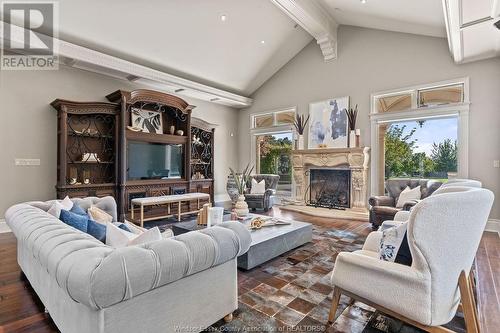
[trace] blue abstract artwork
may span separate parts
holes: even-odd
[[[347,116],[345,111],[349,106],[349,98],[347,95],[346,97],[330,99],[324,101],[311,103],[309,107],[310,120],[310,124],[308,142],[308,148],[318,148],[322,147],[331,148],[346,148],[347,146],[348,125]]]

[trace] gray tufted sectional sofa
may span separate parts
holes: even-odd
[[[201,231],[192,232],[168,239],[141,245],[115,249],[104,244],[91,236],[68,226],[46,212],[52,202],[32,202],[13,206],[6,212],[6,220],[18,240],[18,263],[59,329],[63,332],[113,333],[140,332],[198,332],[237,309],[237,257],[248,250],[251,240],[249,231],[240,223],[229,222]],[[83,209],[94,204],[116,217],[116,204],[112,197],[75,199]]]

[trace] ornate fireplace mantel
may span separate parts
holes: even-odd
[[[309,169],[314,168],[343,167],[351,170],[351,208],[367,209],[367,180],[369,160],[369,147],[362,147],[360,148],[345,148],[323,149],[292,150],[292,157],[293,174],[295,182],[295,199],[300,203],[305,205],[305,196],[309,186],[309,177],[307,176]]]

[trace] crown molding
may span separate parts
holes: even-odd
[[[158,90],[207,101],[211,103],[226,105],[231,107],[240,108],[250,107],[254,101],[250,98],[246,97],[180,77],[113,56],[58,39],[53,38],[57,53],[59,64],[93,72],[147,86]],[[22,42],[25,29],[13,29],[18,33],[14,33],[10,36],[12,40]],[[0,21],[2,28],[9,24],[1,21]],[[4,38],[1,33],[0,38],[3,44]]]
[[[317,2],[309,0],[271,0],[273,3],[311,35],[315,38],[322,52],[325,61],[333,60],[337,58],[337,29],[338,25],[335,21],[321,5]]]

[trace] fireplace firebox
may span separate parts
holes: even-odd
[[[310,200],[308,205],[318,207],[323,207],[333,209],[345,209],[351,207],[351,170],[346,168],[318,168],[318,169],[309,169],[310,177]]]

